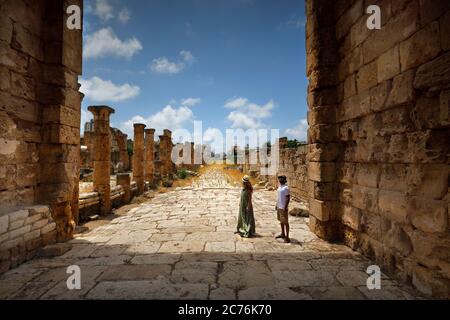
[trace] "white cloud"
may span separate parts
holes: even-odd
[[[101,19],[105,23],[112,19],[117,18],[118,21],[125,24],[129,21],[131,16],[131,12],[127,7],[123,8],[117,15],[114,13],[118,11],[111,2],[110,0],[93,0],[88,4],[87,4],[85,9],[86,13],[92,14],[96,16]]]
[[[184,99],[181,101],[181,105],[186,107],[190,107],[190,108],[195,106],[201,103],[201,99],[199,98],[186,98],[188,99]]]
[[[134,37],[126,40],[122,40],[118,38],[111,28],[103,28],[90,35],[87,35],[83,52],[83,57],[88,59],[91,58],[97,58],[107,56],[112,56],[130,58],[137,53],[143,48],[140,42]]]
[[[301,119],[294,128],[290,128],[286,130],[286,134],[293,138],[303,141],[307,141],[307,136],[308,124],[306,119]]]
[[[181,50],[180,55],[182,59],[185,63],[191,64],[196,61],[196,59],[192,54],[190,51]]]
[[[126,7],[119,12],[118,19],[121,23],[125,24],[130,20],[131,16],[131,12]]]
[[[173,131],[179,129],[183,129],[185,125],[192,122],[194,118],[194,114],[189,108],[185,107],[174,108],[170,105],[168,105],[158,112],[146,118],[139,115],[135,116],[129,120],[122,123],[120,129],[125,132],[130,136],[133,136],[134,129],[133,126],[134,123],[141,123],[145,124],[149,128],[155,128],[159,134],[165,129],[169,129]]]
[[[86,97],[93,101],[100,102],[104,102],[108,101],[115,102],[127,100],[135,97],[139,95],[140,91],[140,87],[127,84],[117,85],[109,81],[94,76],[90,79],[84,80],[85,79],[80,79],[81,86],[80,91],[84,93]]]
[[[179,53],[180,57],[177,61],[171,61],[165,57],[160,57],[153,60],[150,66],[151,70],[156,73],[163,74],[171,74],[169,75],[177,74],[184,70],[187,67],[193,64],[196,60],[196,59],[191,52],[183,50]]]
[[[233,98],[228,100],[225,105],[226,108],[231,108],[233,109],[243,107],[248,103],[248,99],[239,97],[240,98]]]
[[[238,97],[240,98],[234,98],[226,102],[225,107],[235,109],[235,111],[229,112],[228,119],[231,123],[231,127],[234,128],[247,130],[248,129],[257,129],[263,127],[262,119],[268,118],[271,116],[271,112],[275,107],[275,102],[272,100],[263,105],[259,105],[251,102],[246,98]]]
[[[176,74],[180,72],[184,69],[184,65],[179,63],[169,61],[166,57],[160,57],[162,58],[158,58],[154,59],[151,65],[151,70],[155,72],[155,73],[166,74]]]
[[[100,18],[101,20],[106,21],[110,20],[110,19],[114,18],[114,9],[112,5],[110,4],[108,0],[95,0],[93,6],[89,7],[89,11]]]

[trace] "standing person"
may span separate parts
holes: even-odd
[[[253,188],[250,181],[249,177],[247,175],[242,178],[243,188],[241,192],[240,201],[238,221],[237,229],[236,234],[240,234],[241,237],[247,238],[251,237],[255,235],[255,222],[252,203],[252,198]]]
[[[289,232],[289,223],[288,208],[290,200],[290,193],[289,188],[287,184],[287,180],[286,176],[278,176],[279,186],[277,192],[277,202],[276,206],[277,216],[281,226],[281,234],[275,237],[278,239],[284,239],[284,243],[290,243]]]

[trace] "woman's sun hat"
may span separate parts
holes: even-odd
[[[247,175],[245,175],[242,179],[243,182],[250,182],[250,177]]]

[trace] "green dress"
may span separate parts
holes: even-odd
[[[241,236],[247,238],[255,235],[255,222],[252,204],[251,201],[251,192],[244,188],[241,192],[239,211],[237,230]],[[250,200],[249,209],[247,211],[247,205]]]

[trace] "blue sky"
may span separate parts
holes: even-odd
[[[83,74],[80,80],[85,97],[82,106],[83,121],[89,120],[88,105],[107,104],[117,111],[111,118],[112,125],[131,135],[133,122],[142,122],[159,130],[166,128],[174,130],[182,128],[192,131],[194,120],[202,121],[203,131],[223,130],[227,128],[258,129],[280,128],[280,134],[299,139],[306,139],[306,98],[304,8],[304,0],[150,0],[89,0],[85,1],[84,30]]]

